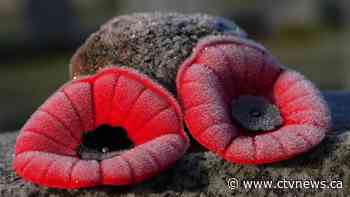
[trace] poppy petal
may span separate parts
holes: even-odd
[[[13,166],[18,175],[31,182],[50,187],[71,189],[101,185],[121,185],[134,184],[153,177],[170,166],[185,153],[189,145],[189,140],[183,129],[181,109],[171,94],[159,85],[151,80],[146,76],[131,69],[114,67],[103,69],[95,75],[71,81],[64,85],[45,102],[32,116],[23,127],[16,141],[15,156]],[[79,154],[79,148],[83,142],[83,135],[87,132],[92,132],[102,125],[107,125],[124,128],[134,147],[123,151],[119,154],[99,160],[82,158]]]
[[[78,115],[84,129],[86,131],[92,130],[94,128],[95,120],[94,114],[93,103],[91,95],[92,88],[90,83],[84,82],[86,83],[76,83],[66,87],[64,87],[62,91],[64,92],[71,102]]]
[[[200,41],[193,51],[192,55],[181,65],[177,77],[177,90],[184,113],[187,126],[190,132],[198,142],[229,161],[237,163],[260,164],[278,161],[290,158],[307,151],[316,145],[320,143],[329,127],[330,121],[329,110],[320,93],[313,84],[298,73],[287,69],[280,65],[274,57],[262,46],[250,40],[233,36],[212,36]],[[283,123],[279,128],[264,132],[251,133],[234,119],[231,114],[232,103],[236,100],[248,95],[255,97],[260,97],[277,107],[279,113],[273,113],[283,119]]]

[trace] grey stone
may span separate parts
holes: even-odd
[[[234,22],[218,17],[202,14],[195,14],[187,15],[176,13],[138,13],[129,15],[119,16],[112,19],[103,25],[98,31],[91,35],[77,51],[71,59],[70,68],[71,76],[76,76],[93,73],[100,68],[111,65],[126,66],[134,68],[156,80],[169,90],[174,93],[175,79],[178,68],[191,53],[194,46],[201,38],[211,35],[231,35],[246,36],[245,32],[238,27]]]

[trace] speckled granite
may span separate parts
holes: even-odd
[[[138,14],[125,15],[116,17],[110,20],[102,26],[98,31],[91,35],[77,51],[71,60],[70,66],[71,76],[83,75],[96,72],[97,69],[113,64],[123,66],[132,67],[146,74],[156,80],[164,86],[174,93],[175,81],[177,70],[181,63],[191,54],[193,46],[202,38],[209,35],[228,35],[247,36],[235,23],[222,18],[203,14],[197,14],[185,15],[177,13],[170,13],[166,14],[156,13],[136,13]]]

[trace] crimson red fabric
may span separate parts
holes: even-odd
[[[264,47],[250,40],[233,36],[214,36],[203,40],[196,46],[192,55],[181,66],[177,76],[177,92],[184,112],[186,124],[190,132],[196,140],[210,150],[231,162],[245,164],[263,164],[287,159],[307,151],[321,142],[330,124],[330,117],[328,107],[317,88],[300,74],[281,66]],[[283,119],[283,124],[281,128],[271,131],[252,134],[239,127],[231,118],[231,103],[241,95],[250,95],[263,97],[278,107]]]
[[[115,67],[102,70],[95,75],[71,81],[64,85],[45,102],[31,117],[22,128],[16,142],[13,168],[17,174],[27,180],[37,184],[55,188],[75,188],[90,187],[100,185],[126,185],[140,182],[156,175],[170,166],[185,153],[189,145],[189,141],[183,129],[183,119],[180,107],[170,93],[144,75],[137,72],[132,69]],[[80,159],[77,152],[78,147],[81,143],[83,132],[92,131],[104,123],[113,127],[122,126],[127,132],[128,136],[135,146],[121,155],[100,161]]]

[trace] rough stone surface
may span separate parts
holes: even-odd
[[[97,69],[113,64],[132,67],[146,74],[159,82],[174,93],[176,70],[186,58],[191,54],[193,46],[197,43],[199,39],[209,35],[234,35],[245,36],[246,34],[234,23],[223,18],[200,14],[185,15],[177,13],[161,14],[163,13],[139,13],[137,14],[119,16],[112,19],[106,23],[95,33],[90,36],[74,55],[71,60],[70,67],[71,76],[77,76],[96,72]]]
[[[141,184],[130,187],[103,187],[70,191],[50,189],[34,185],[26,182],[13,174],[11,167],[13,148],[18,132],[9,132],[0,134],[0,197],[25,197],[29,196],[36,197],[46,197],[75,196],[84,197],[125,196],[129,197],[136,196],[184,196],[188,197],[223,196],[292,196],[350,196],[350,115],[350,108],[348,104],[350,99],[350,93],[333,92],[325,94],[332,111],[333,127],[324,141],[312,151],[291,160],[281,162],[273,164],[258,166],[245,166],[232,164],[222,160],[211,153],[207,152],[195,152],[189,153],[172,167],[161,175]],[[343,189],[248,189],[241,188],[234,190],[230,190],[227,185],[227,181],[234,177],[239,179],[274,180],[294,180],[298,179],[339,180],[343,181]]]

